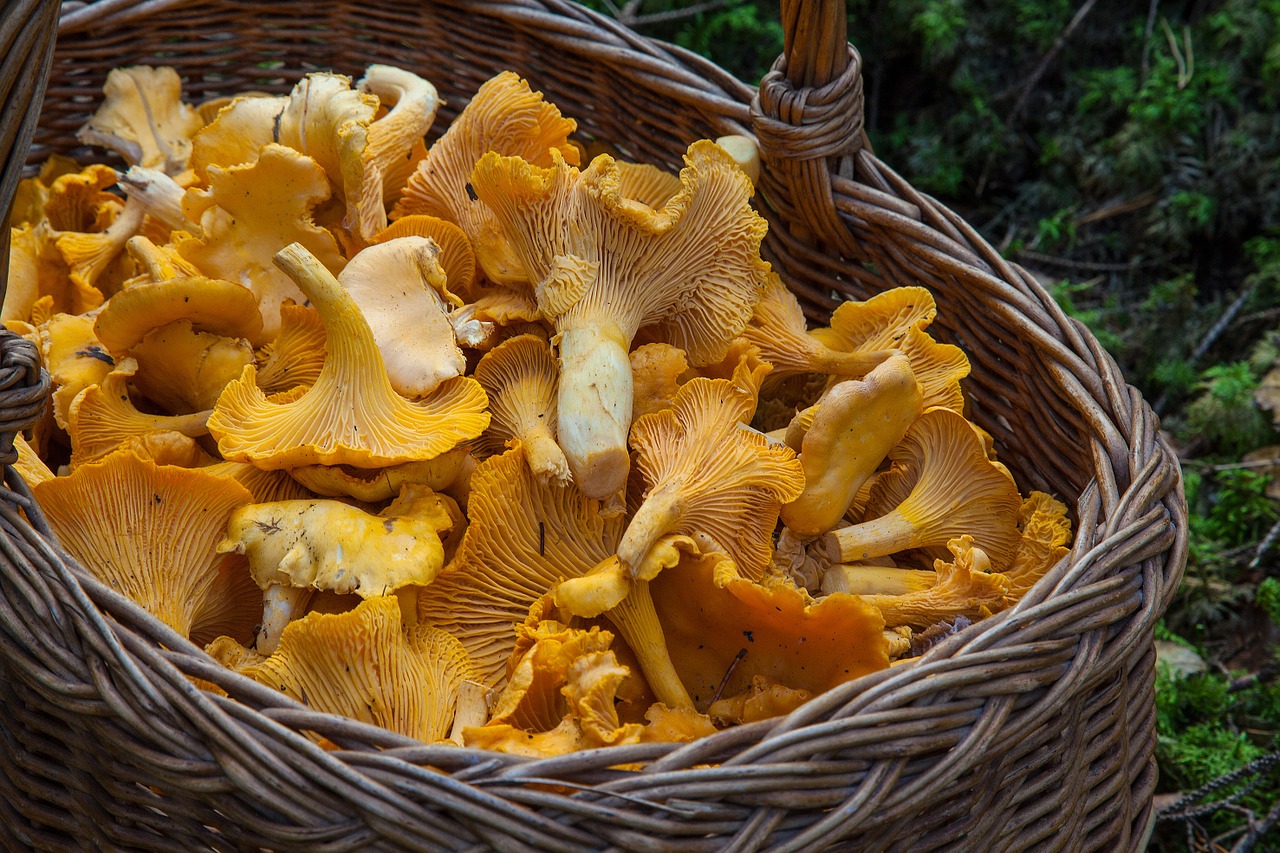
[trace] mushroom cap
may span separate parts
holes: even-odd
[[[635,163],[619,160],[615,162],[618,169],[619,191],[623,197],[628,198],[655,209],[660,209],[682,189],[682,182],[678,175],[645,163]]]
[[[19,229],[11,229],[9,249],[10,255],[9,285],[5,295],[5,319],[29,319],[38,323],[30,313],[41,298],[50,297],[52,311],[78,315],[91,311],[103,303],[104,295],[99,289],[72,278],[70,269],[57,247],[58,232],[52,231],[46,223]]]
[[[366,503],[375,503],[390,499],[399,493],[404,484],[414,484],[437,490],[447,487],[459,476],[469,452],[467,447],[460,445],[429,460],[405,463],[384,468],[364,469],[346,465],[336,466],[311,465],[292,468],[288,471],[289,476],[315,494],[332,497],[347,496]]]
[[[319,711],[342,715],[430,743],[447,737],[462,683],[473,679],[473,669],[463,647],[444,631],[420,625],[406,632],[401,626],[400,606],[394,596],[368,598],[350,612],[339,614],[312,613],[285,627],[277,651],[261,663],[243,668],[242,673]]]
[[[97,384],[88,386],[75,397],[68,410],[68,429],[72,446],[70,466],[73,470],[80,465],[103,457],[131,438],[158,432],[177,432],[193,438],[208,434],[208,411],[177,415],[157,415],[141,411],[133,404],[127,383],[137,369],[137,362],[131,358],[125,358]]]
[[[448,316],[449,306],[444,295],[445,274],[439,262],[440,247],[430,238],[407,236],[370,245],[350,259],[338,277],[338,282],[354,302],[367,323],[380,350],[388,378],[397,393],[409,398],[424,397],[447,379],[462,375],[466,368],[466,360],[456,341]]]
[[[262,319],[254,294],[246,287],[231,281],[196,276],[175,278],[134,285],[113,295],[94,320],[94,333],[110,352],[117,355],[125,354],[140,342],[148,332],[178,321],[188,321],[193,330],[248,340],[254,346],[262,343]]]
[[[291,242],[301,243],[336,275],[345,263],[334,237],[312,220],[312,210],[331,195],[326,173],[314,160],[287,147],[269,143],[254,162],[225,168],[210,165],[208,190],[189,189],[183,209],[202,226],[203,238],[187,237],[177,241],[178,252],[208,276],[242,284],[256,294],[264,326],[263,335],[271,339],[278,330],[279,307],[286,298],[302,304],[306,300],[291,279],[273,264],[274,255]]]
[[[407,585],[429,584],[445,563],[441,535],[454,526],[454,517],[444,503],[449,499],[426,488],[406,484],[397,500],[376,516],[337,500],[323,499],[298,500],[246,505],[233,513],[226,527],[226,537],[218,544],[219,552],[247,554],[253,578],[263,590],[271,585],[359,594],[363,598],[385,595]]]
[[[436,89],[430,82],[406,70],[387,65],[374,64],[369,66],[357,85],[359,90],[375,95],[382,106],[390,106],[389,111],[368,126],[366,146],[361,156],[362,174],[360,200],[354,212],[359,219],[353,219],[350,208],[345,226],[363,240],[368,240],[386,225],[387,219],[384,201],[400,195],[408,175],[399,165],[409,159],[432,125],[440,102]]]
[[[159,169],[170,175],[177,175],[185,169],[191,153],[191,138],[204,124],[197,111],[181,100],[181,79],[172,67],[133,66],[111,69],[103,88],[105,99],[93,116],[77,133],[77,138],[85,144],[102,146],[117,151],[129,164]]]
[[[301,386],[308,387],[314,384],[321,372],[327,357],[327,336],[322,318],[316,309],[286,300],[279,308],[279,331],[276,337],[257,351],[255,361],[257,367],[256,380],[258,387],[267,393],[285,391]]]
[[[44,207],[44,215],[49,227],[58,232],[95,232],[104,229],[123,207],[120,197],[104,191],[117,183],[118,175],[111,167],[101,164],[91,164],[80,171],[64,174],[55,179],[50,187]]]
[[[747,576],[759,579],[772,558],[772,537],[781,504],[799,498],[805,483],[802,466],[792,449],[769,442],[763,435],[739,428],[754,412],[759,380],[768,367],[752,370],[744,364],[736,380],[694,378],[680,388],[672,409],[640,417],[631,430],[631,442],[636,454],[636,465],[649,490],[629,524],[617,552],[623,563],[636,573],[659,537],[671,533],[708,535],[723,546]]]
[[[550,165],[553,150],[569,162],[577,164],[578,151],[568,143],[568,137],[576,128],[575,121],[563,117],[558,109],[515,73],[507,71],[487,80],[418,164],[392,214],[393,219],[415,214],[436,216],[457,224],[469,237],[481,262],[480,241],[491,248],[495,243],[494,227],[489,209],[474,198],[468,188],[474,166],[486,152],[517,156],[539,165]],[[522,280],[519,270],[504,270],[490,263],[485,270],[496,283],[512,284]]]
[[[87,387],[98,384],[117,366],[94,332],[94,319],[88,316],[59,313],[37,327],[43,365],[49,373],[54,389],[52,397],[54,414],[58,425],[66,430],[69,423],[69,410],[74,399]]]
[[[214,550],[232,511],[253,499],[249,492],[236,482],[215,477],[196,469],[157,465],[127,449],[80,466],[69,475],[34,485],[34,493],[60,544],[96,577],[130,598],[185,637],[200,632],[207,618],[220,619],[225,605],[216,599],[215,591],[230,579],[223,577],[225,558]]]
[[[275,141],[275,127],[289,99],[284,96],[239,95],[221,107],[213,119],[193,136],[190,166],[202,181],[207,182],[209,166],[216,166],[224,169],[255,161],[264,147]]]
[[[762,295],[742,333],[745,339],[759,348],[761,357],[775,367],[766,381],[766,387],[775,386],[783,379],[813,373],[823,373],[843,377],[860,378],[891,354],[889,348],[857,348],[847,352],[824,344],[821,338],[809,333],[805,316],[797,298],[776,273],[771,272],[765,277]]]
[[[250,462],[265,468],[288,468],[312,464],[349,464],[366,469],[430,459],[479,435],[489,423],[485,395],[479,384],[467,376],[448,379],[422,400],[412,402],[398,395],[391,386],[373,335],[352,299],[329,272],[302,247],[294,243],[280,253],[280,262],[297,280],[325,321],[328,353],[323,367],[314,384],[275,403],[256,386],[254,366],[247,366],[243,375],[224,389],[208,425],[224,458]]]
[[[211,475],[233,479],[249,490],[253,496],[253,503],[257,504],[281,501],[308,499],[312,497],[311,493],[284,471],[262,469],[249,463],[221,461],[204,466],[203,470]]]
[[[586,631],[567,628],[558,622],[541,622],[527,650],[519,658],[486,726],[464,729],[464,744],[519,754],[548,756],[601,746],[638,742],[643,726],[620,723],[616,706],[618,689],[630,673],[607,648],[613,636],[594,627]]]
[[[884,620],[878,611],[852,595],[829,595],[816,602],[796,587],[781,583],[763,585],[741,577],[731,563],[714,554],[685,557],[677,568],[662,573],[648,584],[655,609],[662,624],[671,661],[698,709],[705,711],[717,695],[731,697],[748,689],[754,676],[763,675],[787,687],[817,694],[854,678],[888,667],[887,644],[883,635]]]
[[[718,361],[745,325],[760,294],[759,283],[770,269],[758,254],[767,225],[750,207],[750,183],[721,148],[703,139],[690,145],[680,177],[682,188],[659,210],[622,195],[618,162],[602,154],[580,173],[557,155],[550,169],[492,152],[480,159],[471,178],[476,194],[494,211],[501,229],[534,286],[541,309],[560,331],[593,325],[606,318],[617,324],[628,341],[643,327],[650,327],[647,340],[662,340],[684,349],[693,365]]]
[[[526,457],[533,471],[540,479],[568,483],[571,477],[567,462],[555,438],[558,367],[547,341],[532,335],[521,335],[506,340],[485,354],[478,362],[473,375],[484,389],[489,400],[492,419],[488,429],[477,443],[477,450],[483,457],[498,454],[514,439],[523,445]]]
[[[682,379],[690,371],[684,351],[666,343],[649,343],[636,348],[629,354],[633,377],[633,420],[647,414],[653,414],[672,407]]]
[[[278,142],[306,155],[320,165],[328,176],[336,198],[343,200],[352,224],[359,220],[359,207],[364,196],[365,175],[362,158],[368,143],[369,126],[374,120],[379,103],[377,97],[351,88],[352,80],[348,76],[324,72],[313,72],[300,79],[290,93],[288,101],[277,122],[275,131]],[[377,185],[377,203],[381,206],[381,178]]]
[[[1051,568],[1070,552],[1069,544],[1072,537],[1071,523],[1066,505],[1045,493],[1033,490],[1023,501],[1018,516],[1018,524],[1021,534],[1012,562],[1002,572],[1009,578],[1010,586],[1006,603],[1012,604],[1022,597]]]
[[[624,520],[601,517],[599,501],[584,498],[574,486],[538,481],[529,467],[519,444],[483,462],[472,475],[468,509],[469,526],[453,560],[419,596],[419,619],[443,627],[462,641],[483,675],[479,680],[491,686],[501,680],[516,639],[512,626],[523,623],[531,605],[566,578],[580,577],[614,553]]]
[[[182,320],[152,329],[131,351],[131,356],[139,365],[132,379],[137,390],[167,413],[176,414],[211,410],[225,385],[239,377],[246,365],[253,363],[254,353],[248,341],[194,330],[190,321]]]
[[[897,349],[906,354],[923,391],[925,408],[941,406],[961,412],[965,404],[959,382],[971,372],[968,359],[959,347],[935,342],[925,330],[936,316],[937,308],[932,294],[924,287],[898,287],[879,294],[864,302],[844,302],[832,314],[830,328],[813,332],[830,348],[851,352]]]
[[[445,274],[446,282],[441,292],[450,302],[461,303],[461,299],[453,294],[472,295],[472,283],[475,277],[475,256],[469,239],[464,231],[453,222],[434,216],[420,214],[401,217],[370,238],[369,243],[374,244],[409,236],[429,238],[439,246],[438,261]]]
[[[42,163],[37,175],[19,181],[10,207],[9,222],[11,228],[21,228],[47,221],[45,209],[49,199],[51,186],[55,180],[63,175],[77,173],[81,168],[79,163],[72,158],[59,154],[52,154]]]
[[[708,715],[731,723],[742,724],[784,715],[792,711],[814,696],[810,691],[792,688],[777,682],[765,675],[755,675],[746,690],[733,696],[723,697],[710,705]]]
[[[132,197],[104,229],[90,233],[68,232],[58,236],[56,242],[57,249],[67,263],[72,281],[81,291],[97,289],[103,292],[114,292],[125,273],[107,274],[109,270],[121,255],[129,239],[138,234],[144,225],[146,211],[141,203]]]

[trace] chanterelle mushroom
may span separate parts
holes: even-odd
[[[423,487],[406,485],[394,502],[376,516],[335,500],[317,499],[251,504],[238,509],[228,521],[226,538],[218,544],[218,551],[247,554],[252,575],[264,592],[265,609],[257,645],[258,651],[271,652],[282,631],[312,591],[322,589],[368,597],[390,594],[405,587],[430,583],[445,562],[441,534],[454,526],[454,514],[446,504],[450,499]],[[416,608],[410,600],[409,622],[416,621]]]
[[[486,152],[520,157],[539,166],[552,166],[552,151],[576,166],[579,152],[566,139],[576,128],[575,121],[563,117],[557,108],[514,73],[507,70],[485,82],[439,140],[433,144],[408,181],[403,194],[392,213],[394,219],[416,214],[429,214],[457,224],[470,239],[479,256],[482,245],[493,252],[498,242],[490,210],[473,196],[470,184],[473,168]],[[521,270],[502,268],[506,255],[500,251],[501,263],[494,259],[484,266],[491,279],[500,284],[511,284],[523,281]]]
[[[268,144],[253,163],[225,168],[209,166],[209,189],[189,189],[183,209],[202,226],[202,239],[190,236],[177,240],[178,251],[206,275],[246,285],[257,296],[266,338],[274,337],[278,329],[279,307],[286,298],[302,304],[305,299],[292,280],[272,263],[276,253],[293,241],[307,248],[332,274],[341,271],[345,261],[332,234],[314,222],[311,211],[330,196],[330,187],[324,171],[314,160],[282,145]]]
[[[232,511],[253,499],[241,484],[193,469],[158,465],[127,449],[111,454],[101,461],[80,466],[71,475],[48,480],[34,486],[34,493],[61,545],[98,578],[135,601],[184,637],[200,630],[211,615],[219,619],[226,604],[215,599],[216,590],[227,581],[219,576],[230,570],[226,558],[214,551]]]
[[[961,413],[965,404],[959,381],[969,374],[970,366],[964,352],[954,345],[937,343],[925,330],[937,315],[936,302],[927,288],[909,286],[891,289],[862,302],[844,302],[832,314],[830,326],[813,330],[811,334],[831,349],[853,352],[898,349],[906,355],[921,386],[926,409],[941,406]]]
[[[962,616],[971,619],[982,618],[1002,608],[1010,587],[1008,577],[991,571],[992,565],[986,554],[974,545],[973,537],[966,535],[946,543],[952,555],[952,560],[935,559],[936,583],[926,588],[897,595],[878,594],[861,596],[861,600],[880,609],[887,627],[904,626],[921,629]]]
[[[531,605],[564,579],[582,576],[613,552],[621,533],[623,519],[601,517],[599,502],[582,497],[573,486],[537,480],[525,459],[523,448],[519,444],[502,455],[489,458],[473,473],[468,504],[469,527],[454,559],[419,595],[419,618],[446,629],[461,640],[483,673],[482,682],[492,685],[500,680],[516,639],[513,626],[523,623]]]
[[[400,394],[411,399],[425,396],[447,379],[462,375],[466,367],[466,360],[456,341],[453,328],[448,318],[449,304],[445,297],[446,277],[439,260],[440,248],[432,239],[407,236],[369,246],[352,257],[338,277],[338,282],[355,303],[371,329],[392,386]]]
[[[505,341],[480,359],[474,373],[490,400],[492,419],[490,426],[477,446],[484,456],[499,454],[511,439],[520,440],[531,468],[540,479],[567,483],[570,479],[568,464],[555,438],[556,420],[556,395],[558,368],[547,342],[533,335],[521,335]]]
[[[807,330],[805,316],[798,300],[775,272],[765,277],[765,287],[751,319],[742,332],[744,338],[759,348],[761,357],[774,366],[765,383],[766,389],[785,378],[811,373],[829,374],[834,376],[860,378],[891,354],[891,346],[885,345],[879,349],[860,347],[851,351],[832,348]]]
[[[580,488],[588,496],[605,499],[621,492],[628,470],[627,440],[633,397],[629,348],[639,329],[650,326],[651,337],[683,348],[694,366],[719,360],[752,313],[768,266],[758,255],[767,224],[750,206],[751,183],[724,150],[704,139],[688,147],[680,192],[658,210],[621,195],[618,165],[607,155],[598,156],[582,173],[561,160],[547,170],[518,159],[487,153],[472,175],[475,192],[490,208],[535,291],[541,311],[555,323],[561,370],[558,404],[558,439]]]
[[[346,716],[431,743],[448,736],[462,683],[473,679],[474,670],[462,646],[445,632],[422,624],[405,631],[395,597],[377,597],[364,601],[353,610],[342,614],[311,614],[285,628],[278,650],[264,661],[244,667],[240,672],[319,711]]]
[[[671,409],[638,418],[630,433],[639,469],[649,489],[627,527],[616,554],[634,575],[648,574],[644,567],[650,550],[660,537],[671,533],[708,535],[722,546],[746,576],[759,579],[772,558],[771,539],[781,504],[798,499],[804,486],[803,468],[790,448],[770,443],[758,434],[738,427],[753,415],[759,382],[767,367],[753,371],[744,365],[733,380],[694,378],[680,388]]]
[[[902,503],[884,515],[830,532],[815,545],[831,563],[852,562],[918,548],[940,549],[950,540],[969,533],[996,566],[1009,565],[1018,541],[1017,514],[1022,501],[1009,474],[988,460],[982,442],[962,415],[943,407],[927,411],[914,421],[902,441],[889,455],[899,467],[880,476],[906,478],[916,483]]]
[[[429,397],[412,402],[397,394],[390,383],[373,335],[352,299],[326,269],[300,245],[292,244],[279,253],[278,262],[298,283],[324,318],[329,348],[324,366],[314,384],[284,402],[272,402],[255,384],[256,367],[248,365],[242,377],[226,387],[208,423],[224,458],[250,462],[265,468],[287,468],[310,464],[349,464],[368,469],[435,457],[479,435],[489,422],[484,392],[473,378],[459,376],[445,381]]]
[[[804,490],[798,498],[782,506],[781,517],[791,532],[803,537],[812,537],[826,532],[837,524],[867,478],[871,476],[890,451],[902,438],[910,424],[921,412],[922,393],[907,358],[898,353],[872,370],[864,380],[848,380],[833,387],[817,406],[813,422],[802,440],[800,459],[805,475]]]
[[[191,152],[191,138],[204,124],[196,110],[181,100],[181,79],[172,67],[134,66],[110,70],[103,88],[106,98],[89,122],[78,131],[77,136],[83,143],[115,149],[129,164],[159,169],[170,175],[177,175],[185,169]]]

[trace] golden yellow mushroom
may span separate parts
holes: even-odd
[[[374,597],[343,614],[309,614],[285,628],[278,650],[260,663],[243,666],[241,673],[319,711],[345,716],[427,742],[439,741],[448,736],[462,683],[472,679],[473,667],[461,645],[444,631],[420,624],[407,631],[401,627],[400,611],[395,597]]]
[[[257,592],[229,603],[219,589],[236,589],[235,575],[244,576],[243,565],[231,562],[214,549],[232,512],[252,499],[250,493],[237,483],[193,469],[158,465],[126,449],[75,469],[71,475],[41,482],[34,487],[35,496],[62,546],[100,580],[129,597],[183,636],[198,637],[209,632],[227,633],[227,608],[239,611],[241,627],[251,627],[261,608]]]
[[[913,484],[905,500],[883,515],[829,532],[815,546],[829,563],[854,562],[917,548],[939,550],[951,540],[969,534],[996,566],[1009,565],[1018,541],[1017,514],[1022,500],[1008,472],[989,461],[981,441],[963,417],[948,408],[929,409],[912,423],[901,443],[889,455],[899,468],[882,474],[872,492],[872,501],[880,482],[896,479]]]
[[[418,164],[391,216],[395,219],[417,214],[435,216],[457,224],[466,234],[476,252],[477,262],[494,283],[504,285],[527,284],[523,271],[510,259],[496,230],[490,210],[476,199],[470,184],[473,168],[486,152],[520,157],[540,166],[551,166],[553,150],[569,162],[577,165],[577,150],[568,143],[568,137],[576,128],[576,122],[565,117],[515,73],[507,71],[487,80]]]
[[[272,652],[285,625],[294,619],[314,591],[323,589],[367,598],[407,590],[406,618],[409,624],[417,620],[417,607],[411,587],[430,583],[445,563],[441,535],[451,529],[460,513],[445,504],[451,500],[424,487],[405,485],[397,499],[376,515],[333,499],[294,500],[247,505],[238,509],[228,521],[225,538],[217,544],[219,552],[248,555],[251,575],[264,592],[264,613],[256,647],[261,651]]]
[[[247,366],[241,378],[226,387],[208,423],[225,460],[248,461],[265,468],[288,468],[314,464],[349,464],[366,469],[431,459],[479,435],[489,422],[484,392],[473,378],[457,377],[444,381],[428,398],[409,402],[393,390],[371,331],[350,297],[319,261],[296,243],[279,252],[280,263],[298,282],[324,319],[327,335],[327,358],[314,384],[275,403],[257,387],[255,366]]]
[[[331,190],[324,169],[309,157],[282,145],[268,144],[253,163],[227,167],[209,166],[208,189],[190,189],[184,202],[185,213],[202,227],[202,237],[188,236],[175,241],[178,252],[207,276],[246,285],[257,297],[266,339],[274,337],[278,330],[279,307],[287,298],[303,304],[306,300],[289,276],[274,266],[274,256],[288,244],[297,242],[308,249],[332,274],[341,271],[345,261],[332,234],[315,223],[311,215],[316,206],[330,198]]]
[[[531,469],[540,480],[567,484],[572,478],[563,452],[556,441],[556,416],[558,369],[554,356],[546,340],[530,335],[522,335],[507,340],[488,352],[479,360],[473,375],[485,390],[490,402],[492,419],[489,427],[477,443],[477,452],[483,457],[499,454],[513,439],[520,442]]]
[[[815,537],[836,526],[864,483],[903,437],[910,425],[922,411],[922,394],[907,357],[895,354],[868,373],[863,380],[847,380],[834,386],[816,406],[811,426],[804,433],[799,458],[804,470],[804,489],[798,498],[782,506],[781,519],[793,533],[802,537]]]
[[[537,480],[525,459],[523,447],[517,446],[501,455],[488,458],[472,474],[467,512],[470,524],[453,560],[419,595],[419,618],[448,630],[462,641],[483,673],[482,683],[498,684],[517,638],[512,626],[523,623],[531,605],[567,578],[580,577],[613,553],[622,531],[623,519],[602,517],[599,502],[585,498],[573,486]]]
[[[633,386],[628,352],[638,331],[647,326],[648,340],[664,341],[684,349],[692,365],[719,361],[749,318],[759,295],[759,282],[769,269],[758,252],[767,225],[750,207],[751,184],[724,151],[706,139],[689,146],[681,176],[682,189],[660,210],[621,195],[618,164],[603,154],[581,173],[558,158],[555,166],[545,169],[515,157],[485,154],[471,176],[476,194],[492,209],[503,234],[534,288],[540,310],[555,325],[561,366],[557,436],[578,485],[589,497],[606,498],[621,492],[629,469],[626,441],[632,418]]]
[[[110,70],[103,88],[105,99],[93,116],[77,133],[79,140],[86,144],[109,148],[120,154],[129,164],[159,169],[170,175],[177,175],[186,169],[191,152],[191,138],[204,124],[196,110],[181,100],[182,81],[172,67],[134,66]]]

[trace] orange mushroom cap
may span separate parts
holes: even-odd
[[[281,402],[272,402],[255,384],[256,368],[247,365],[241,378],[224,389],[208,425],[224,458],[250,462],[265,468],[287,468],[310,464],[349,464],[368,469],[435,457],[479,435],[489,422],[484,391],[470,377],[456,377],[445,381],[427,397],[414,403],[398,395],[391,386],[370,328],[349,296],[330,273],[300,245],[294,243],[280,252],[279,262],[298,282],[324,319],[329,349],[322,371],[313,385]]]
[[[285,628],[277,651],[261,663],[244,667],[242,673],[319,711],[349,717],[430,743],[447,738],[462,684],[474,676],[473,668],[462,646],[445,632],[421,624],[406,632],[401,625],[399,605],[393,596],[366,599],[354,609],[344,614],[309,614]]]
[[[602,517],[599,502],[584,498],[575,487],[537,480],[525,459],[523,447],[518,444],[504,454],[487,459],[472,474],[468,510],[469,525],[454,559],[419,595],[419,618],[448,630],[462,641],[483,674],[481,682],[492,685],[500,680],[516,639],[514,626],[523,623],[531,605],[566,578],[580,577],[613,553],[621,533],[622,519]]]
[[[230,585],[225,558],[214,550],[232,511],[253,499],[240,484],[193,469],[158,465],[124,449],[100,461],[79,466],[71,475],[36,484],[34,494],[62,546],[96,577],[132,599],[183,636],[198,635],[209,621],[222,622],[226,603],[215,598],[219,585]]]

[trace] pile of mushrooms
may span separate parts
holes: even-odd
[[[1021,494],[987,434],[964,417],[965,354],[928,334],[938,309],[927,289],[907,286],[837,308],[826,328],[808,329],[797,300],[759,254],[767,224],[750,206],[760,166],[749,139],[694,140],[678,175],[624,159],[622,150],[573,139],[577,125],[512,72],[489,79],[434,144],[426,145],[439,101],[431,83],[403,69],[372,65],[360,80],[313,72],[285,96],[247,94],[191,106],[173,69],[137,67],[111,71],[102,103],[79,137],[120,157],[124,170],[55,157],[20,187],[10,234],[11,275],[2,320],[38,345],[55,388],[47,416],[19,445],[19,465],[63,546],[89,570],[226,665],[317,709],[360,719],[417,738],[538,756],[640,741],[688,741],[726,727],[786,713],[833,686],[918,656],[939,638],[1009,606],[1068,551],[1067,507],[1046,493]]]

